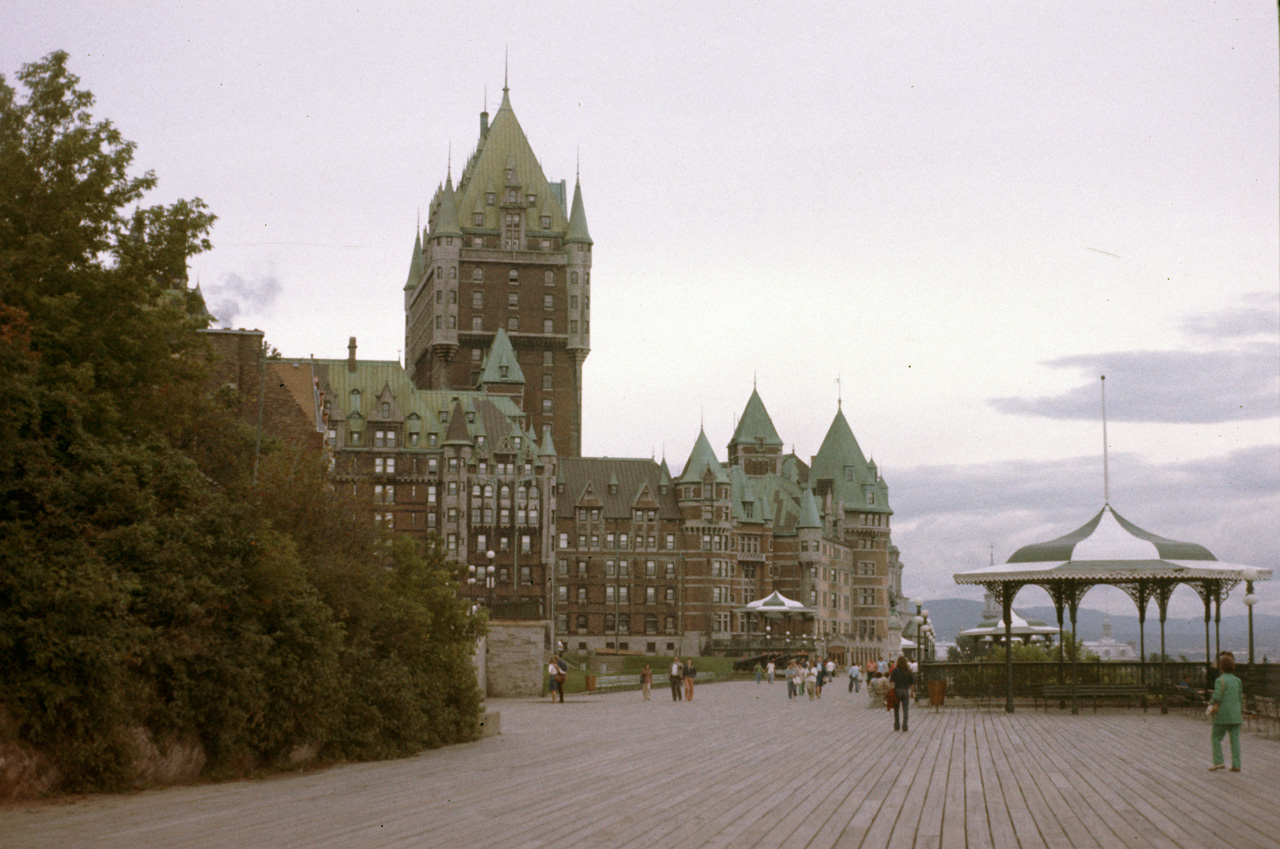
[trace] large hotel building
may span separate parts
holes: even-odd
[[[352,338],[346,359],[268,360],[268,384],[323,440],[336,479],[369,495],[374,519],[395,531],[437,540],[464,575],[494,567],[494,577],[463,585],[497,617],[542,619],[571,650],[740,654],[803,645],[850,660],[879,659],[890,650],[891,609],[900,601],[901,564],[892,541],[887,485],[863,453],[839,406],[821,445],[808,461],[786,452],[763,401],[753,388],[722,462],[702,431],[677,474],[655,459],[582,458],[582,372],[590,348],[591,240],[580,185],[550,180],[542,171],[504,89],[496,115],[480,114],[479,141],[455,183],[450,172],[431,200],[426,227],[416,236],[404,290],[406,362],[360,360]],[[776,591],[808,607],[803,617],[765,619],[744,608]]]

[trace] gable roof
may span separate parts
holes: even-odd
[[[661,495],[659,486],[662,476],[661,466],[652,459],[610,458],[560,458],[557,471],[557,486],[563,481],[565,493],[559,497],[560,503],[566,506],[579,504],[584,495],[589,493],[602,509],[605,518],[629,519],[633,508],[639,506],[638,499],[643,499],[644,507],[649,508],[649,499],[655,502],[661,519],[680,519],[680,514],[673,490]],[[610,491],[611,480],[617,485],[615,491]]]

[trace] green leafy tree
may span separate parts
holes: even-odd
[[[268,444],[262,483],[252,485],[254,442],[233,392],[207,390],[208,350],[197,331],[206,326],[186,287],[188,257],[207,248],[213,217],[197,198],[157,207],[140,203],[157,182],[153,174],[132,175],[134,148],[110,123],[91,116],[92,97],[68,71],[66,54],[55,53],[17,73],[24,96],[0,76],[0,702],[23,742],[48,752],[71,790],[125,788],[134,783],[134,729],[144,728],[159,740],[198,739],[216,775],[284,761],[295,747],[309,743],[343,758],[393,755],[474,736],[480,698],[468,654],[483,623],[467,614],[440,553],[380,536],[368,523],[369,510],[345,501],[327,484],[318,457]]]

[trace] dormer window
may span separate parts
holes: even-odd
[[[535,205],[537,198],[536,194],[530,193],[526,195],[526,202],[530,205]]]
[[[518,193],[515,189],[511,189],[506,193],[506,197],[505,199],[507,203],[518,203]]]
[[[350,391],[350,408],[352,412],[359,412],[360,408],[361,393],[357,388]]]
[[[866,495],[866,503],[869,505],[875,505],[875,492],[867,492]]]
[[[545,215],[540,217],[540,225],[543,230],[549,230],[551,226],[551,217]]]
[[[516,177],[514,169],[506,169],[506,179],[508,183],[513,183],[516,181]]]
[[[494,192],[487,192],[485,195],[485,203],[490,206],[495,205],[496,197]]]
[[[473,213],[473,226],[482,226],[484,222],[484,217],[483,213]]]
[[[522,437],[516,436],[514,439],[514,446],[518,451],[521,447],[522,441]]]
[[[390,418],[390,405],[388,402],[383,402],[381,405],[382,415],[383,419]]]
[[[499,366],[500,377],[504,378],[508,377],[509,367],[505,365]]]

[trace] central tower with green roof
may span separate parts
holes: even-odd
[[[427,226],[416,238],[405,288],[406,368],[417,388],[433,390],[473,390],[486,380],[487,362],[500,330],[506,334],[502,354],[512,353],[525,381],[512,399],[525,411],[531,432],[550,430],[564,456],[581,455],[582,367],[590,349],[590,276],[592,249],[580,184],[569,198],[565,181],[552,182],[547,179],[511,106],[508,89],[504,83],[502,103],[490,123],[488,111],[480,113],[480,137],[455,186],[450,172],[430,203]]]

